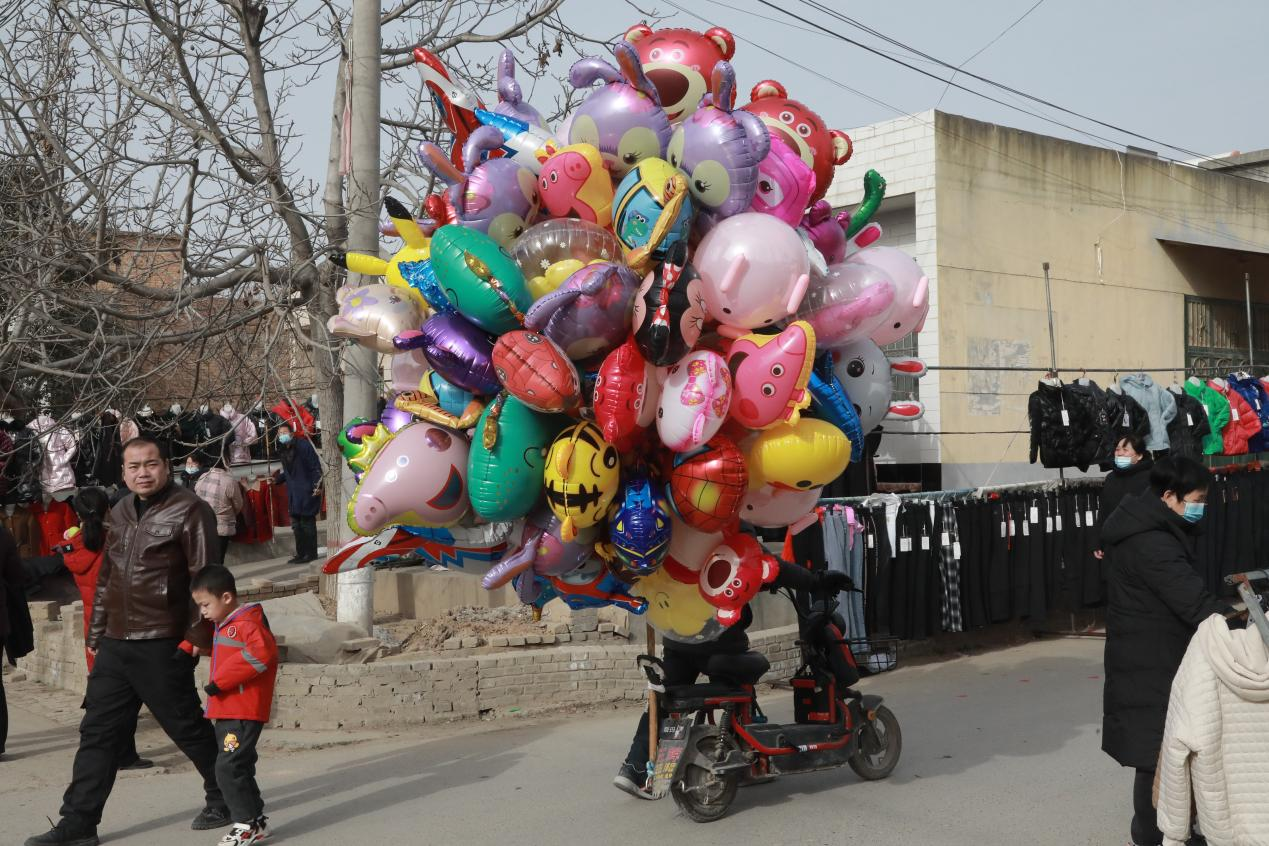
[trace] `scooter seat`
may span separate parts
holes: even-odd
[[[752,696],[751,692],[740,687],[722,683],[706,683],[689,685],[667,686],[663,706],[666,712],[684,712],[698,710],[707,706],[707,700],[748,698]]]
[[[767,672],[770,668],[769,660],[761,652],[749,651],[744,653],[732,654],[718,654],[710,656],[705,667],[705,673],[713,681],[735,684],[739,686],[756,684]]]

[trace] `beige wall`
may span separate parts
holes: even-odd
[[[1105,367],[1131,371],[1184,364],[1183,299],[1186,294],[1241,298],[1243,266],[1260,271],[1264,293],[1253,293],[1253,299],[1269,301],[1269,267],[1262,258],[1240,265],[1231,250],[1269,251],[1269,185],[983,123],[936,112],[939,357],[941,365],[1048,365],[1050,358],[1041,262],[1050,261],[1058,364],[1060,368]],[[941,372],[942,430],[948,432],[1027,430],[1026,400],[1040,374]],[[1028,435],[942,435],[944,487],[983,483],[985,474],[995,470],[994,483],[1046,477],[1040,469],[1027,467]],[[1208,244],[1219,249],[1165,247],[1159,239]],[[1151,373],[1165,385],[1173,381],[1172,371]],[[1114,374],[1095,374],[1098,384],[1106,385]]]

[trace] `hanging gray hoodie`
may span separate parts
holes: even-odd
[[[1150,424],[1150,433],[1147,439],[1147,449],[1151,451],[1167,450],[1170,444],[1167,428],[1176,416],[1177,410],[1175,398],[1172,394],[1156,385],[1150,376],[1144,373],[1136,373],[1121,377],[1120,384],[1125,393],[1138,402],[1147,412]]]

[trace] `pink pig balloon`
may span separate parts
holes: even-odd
[[[813,279],[798,311],[798,317],[808,322],[814,328],[817,344],[823,349],[830,349],[870,337],[887,320],[896,302],[895,285],[884,271],[874,265],[847,262],[829,266],[827,275]]]
[[[404,426],[377,453],[370,467],[362,477],[348,505],[348,525],[357,534],[370,536],[392,525],[441,527],[456,524],[467,511],[469,505],[466,482],[469,446],[465,437],[459,433],[425,422]]]
[[[886,319],[870,336],[880,347],[900,340],[911,332],[921,330],[929,310],[929,280],[915,260],[902,250],[884,246],[872,246],[859,251],[848,258],[846,263],[870,265],[889,276],[895,287],[895,304]]]
[[[702,280],[701,292],[710,316],[724,326],[723,334],[737,336],[745,330],[769,326],[797,311],[809,284],[810,260],[806,244],[793,227],[773,216],[754,212],[746,212],[724,219],[701,240],[692,261]]]
[[[702,350],[689,354],[666,370],[656,418],[657,429],[663,444],[673,452],[683,452],[704,444],[717,433],[728,414],[732,391],[731,375],[726,363],[720,355],[712,351]]]

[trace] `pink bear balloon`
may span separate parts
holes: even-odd
[[[929,310],[929,280],[915,260],[902,250],[884,246],[873,246],[859,251],[847,259],[847,264],[865,264],[878,269],[889,276],[895,287],[895,304],[886,319],[870,336],[880,347],[900,340],[911,332],[921,330]]]
[[[692,260],[703,282],[701,290],[710,317],[727,327],[720,332],[734,337],[744,333],[735,331],[769,326],[797,311],[810,282],[810,259],[806,244],[792,227],[771,215],[747,212],[723,220],[702,239]]]

